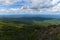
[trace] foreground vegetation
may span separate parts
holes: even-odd
[[[47,20],[49,21],[34,21],[27,24],[21,23],[17,23],[5,21],[0,21],[0,40],[60,40],[60,22],[58,21],[53,21]]]

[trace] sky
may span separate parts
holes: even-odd
[[[55,14],[60,13],[60,0],[0,0],[0,14],[24,14],[28,13],[29,14],[43,14],[44,13],[49,14],[53,14],[54,13]]]

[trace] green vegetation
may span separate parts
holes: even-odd
[[[60,21],[52,20],[47,20],[45,21],[34,21],[26,24],[22,23],[18,23],[6,21],[0,21],[0,40],[60,40]]]

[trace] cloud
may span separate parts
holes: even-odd
[[[31,0],[32,4],[30,7],[30,9],[32,9],[33,11],[33,9],[37,11],[37,13],[51,13],[60,12],[60,0]]]
[[[3,9],[0,9],[0,13],[47,13],[60,12],[60,0],[4,0],[0,0],[0,4],[1,3],[4,5],[11,5],[15,3],[16,2],[20,2],[18,1],[22,2],[23,1],[24,3],[24,5],[22,7],[16,8]]]
[[[31,0],[27,2],[31,2],[31,6],[30,6],[26,4],[26,6],[23,6],[23,9],[29,9],[33,10],[33,14],[34,13],[34,9],[38,14],[39,12],[42,13],[40,12],[44,13],[44,12],[48,13],[49,11],[49,13],[58,12],[60,11],[60,0]],[[43,11],[44,10],[46,11]]]
[[[26,13],[33,14],[43,12],[41,11],[36,11],[31,9],[27,9],[17,8],[9,8],[11,9],[6,10],[8,9],[0,9],[0,13],[3,13],[1,14],[6,13],[16,13],[21,14],[22,12],[22,14]]]
[[[1,3],[5,5],[9,5],[19,1],[22,1],[20,0],[0,0],[0,4]]]
[[[46,12],[56,13],[56,12],[60,13],[60,3],[57,4],[57,5],[53,7],[49,10]]]

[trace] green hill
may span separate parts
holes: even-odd
[[[6,21],[0,20],[0,40],[60,40],[60,21],[55,20],[51,20],[39,21],[35,21],[29,23],[31,24],[18,23],[13,22],[9,21]]]

